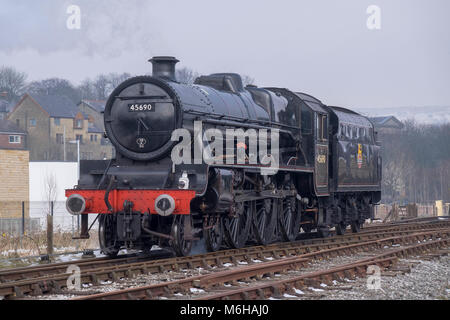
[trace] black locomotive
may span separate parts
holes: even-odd
[[[71,214],[81,214],[82,227],[80,237],[89,237],[87,214],[99,214],[99,238],[102,251],[113,257],[122,248],[150,249],[154,245],[173,249],[178,255],[189,255],[193,242],[204,238],[208,250],[213,251],[223,248],[239,248],[249,243],[265,244],[276,241],[293,241],[302,233],[309,233],[315,228],[320,236],[326,236],[331,228],[335,227],[338,234],[343,234],[349,225],[353,232],[358,232],[365,219],[372,218],[374,206],[381,200],[381,159],[373,125],[366,117],[347,109],[325,105],[312,96],[280,88],[259,88],[255,86],[244,86],[239,74],[223,73],[198,77],[193,85],[178,83],[175,78],[175,64],[179,61],[172,57],[154,57],[151,61],[153,65],[153,75],[136,77],[126,80],[113,91],[107,102],[104,115],[106,134],[117,150],[117,158],[106,161],[82,161],[79,183],[74,189],[66,190],[67,208]],[[235,132],[224,139],[208,138],[206,132]],[[267,143],[252,145],[256,131],[260,133],[257,141]],[[186,161],[173,160],[175,156]]]

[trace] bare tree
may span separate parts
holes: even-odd
[[[131,77],[131,74],[127,73],[118,74],[116,73],[111,73],[107,76],[109,80],[110,90],[111,91],[113,90],[123,82]]]
[[[23,92],[26,82],[27,75],[25,73],[17,71],[15,68],[2,66],[0,69],[0,92],[6,91],[7,93],[6,99],[9,102],[15,101],[19,99]]]
[[[91,100],[96,99],[96,95],[93,83],[90,79],[86,79],[78,86],[78,90],[79,90],[81,95],[81,99],[86,99]]]
[[[33,93],[43,95],[63,95],[70,99],[73,103],[77,104],[81,99],[81,94],[80,90],[73,86],[71,82],[65,79],[57,78],[51,78],[43,80],[30,82],[30,84],[26,86],[26,92]]]
[[[112,91],[124,81],[132,76],[128,73],[124,73],[120,74],[114,73],[110,73],[108,74],[101,74],[96,77],[92,80],[88,78],[84,80],[78,88],[80,92],[82,99],[100,100],[104,100],[108,98]]]
[[[181,83],[189,84],[193,84],[196,78],[200,76],[200,74],[189,68],[185,67],[176,70],[176,79]]]
[[[109,89],[109,81],[106,75],[101,74],[97,76],[93,82],[93,86],[96,97],[96,99],[103,100],[107,98]]]
[[[255,79],[247,75],[241,75],[241,76],[243,83],[244,87],[248,85],[254,85],[256,84]]]
[[[58,194],[57,190],[58,184],[57,186],[57,181],[55,173],[46,171],[45,174],[44,179],[43,194],[44,198],[48,205],[46,214],[50,214],[51,212],[51,208],[53,202],[53,204],[56,202]]]

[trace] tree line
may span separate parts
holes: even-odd
[[[27,82],[27,74],[12,67],[2,66],[0,69],[0,93],[4,92],[8,94],[4,98],[12,104],[18,101],[24,93],[47,95],[64,95],[77,105],[82,99],[93,100],[106,100],[111,92],[123,81],[133,76],[128,73],[118,73],[100,74],[93,78],[87,78],[78,85],[75,85],[66,79],[58,78],[51,78],[37,81]],[[184,83],[192,84],[200,74],[187,67],[176,69],[176,77],[179,82]],[[243,79],[245,85],[250,84],[254,84],[254,79],[244,74]]]
[[[385,204],[394,202],[405,203],[413,202],[418,203],[423,203],[438,200],[450,201],[450,124],[432,125],[421,124],[409,120],[404,122],[404,129],[395,134],[389,133],[379,134],[383,160],[382,199]]]

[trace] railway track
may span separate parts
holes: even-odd
[[[417,244],[417,236],[411,236],[396,237],[403,242],[408,241],[415,243],[406,247],[388,251],[388,252],[330,269],[306,274],[300,276],[278,281],[270,281],[266,284],[230,290],[224,289],[224,284],[235,283],[239,280],[246,281],[252,278],[259,279],[262,275],[289,270],[297,270],[311,259],[315,259],[344,252],[353,252],[357,250],[373,248],[383,244],[385,240],[378,240],[368,243],[356,244],[348,248],[342,248],[330,249],[294,257],[285,257],[279,260],[260,263],[248,266],[178,280],[122,290],[97,294],[77,298],[73,300],[119,300],[154,299],[160,297],[169,297],[175,294],[186,294],[190,288],[199,288],[204,291],[210,289],[221,291],[198,298],[200,299],[265,299],[272,296],[279,296],[286,292],[293,293],[295,288],[302,288],[314,282],[327,283],[333,280],[342,280],[342,278],[354,278],[357,274],[361,275],[366,273],[366,268],[370,265],[377,265],[383,268],[389,267],[395,264],[399,257],[405,257],[412,254],[416,254],[449,246],[450,240],[447,233],[447,238],[432,240]],[[219,285],[221,289],[214,289]]]
[[[387,231],[379,232],[384,229],[372,227],[373,230],[355,234],[348,234],[343,236],[321,239],[312,239],[288,243],[279,243],[266,246],[260,246],[250,247],[238,250],[228,250],[211,253],[180,258],[172,258],[157,260],[148,260],[150,257],[131,257],[115,259],[98,258],[72,262],[25,268],[13,269],[0,272],[0,296],[9,297],[22,297],[29,294],[38,295],[51,292],[58,292],[66,286],[67,278],[71,275],[66,272],[68,265],[77,264],[81,270],[81,282],[97,284],[107,280],[116,281],[122,278],[129,278],[139,274],[155,273],[170,270],[175,271],[183,269],[190,269],[199,267],[206,268],[221,266],[226,263],[237,264],[240,260],[250,264],[256,259],[263,259],[269,256],[276,259],[292,255],[299,256],[309,254],[326,254],[328,250],[334,250],[342,246],[342,252],[356,250],[359,242],[364,241],[367,245],[376,243],[377,240],[384,239],[382,243],[401,241],[400,235],[407,236],[416,233],[415,237],[444,237],[448,235],[449,230],[444,228],[450,226],[448,222],[436,223],[406,226],[388,226]],[[417,232],[429,229],[425,232]]]

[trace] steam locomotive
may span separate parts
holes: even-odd
[[[175,66],[178,60],[173,57],[153,57],[150,61],[153,66],[153,76],[138,76],[126,80],[113,91],[105,105],[104,118],[106,134],[116,149],[116,159],[80,161],[80,179],[74,189],[66,190],[66,208],[72,215],[81,215],[81,231],[79,238],[89,238],[88,214],[97,214],[99,225],[99,240],[102,251],[109,256],[115,256],[122,247],[147,251],[154,245],[173,250],[179,256],[189,255],[195,241],[204,241],[209,252],[225,248],[240,248],[250,243],[263,245],[276,241],[294,241],[300,234],[315,231],[324,238],[333,226],[338,234],[343,234],[350,225],[352,232],[358,232],[365,219],[373,218],[374,207],[381,199],[381,156],[373,125],[366,117],[348,109],[326,105],[313,96],[280,88],[260,88],[252,85],[244,86],[240,75],[232,73],[219,73],[198,77],[193,84],[182,84],[175,79]]]

